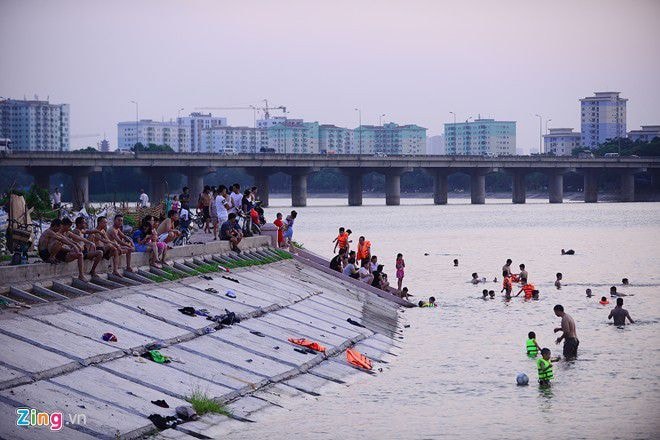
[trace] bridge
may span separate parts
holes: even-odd
[[[385,177],[386,205],[400,205],[400,176],[417,168],[430,173],[434,181],[434,204],[447,204],[447,177],[454,173],[464,173],[470,176],[471,204],[485,204],[485,178],[488,173],[503,171],[511,174],[513,185],[512,203],[526,203],[525,175],[535,172],[542,172],[548,176],[549,203],[563,202],[563,176],[571,171],[584,175],[584,202],[598,202],[598,177],[605,170],[611,170],[620,174],[619,200],[626,202],[635,201],[635,174],[649,172],[657,173],[660,169],[660,158],[644,157],[587,158],[538,156],[508,156],[492,157],[470,156],[392,156],[388,157],[348,155],[241,154],[237,155],[182,153],[144,153],[36,152],[15,152],[0,156],[0,167],[13,166],[23,167],[33,176],[38,186],[47,187],[51,175],[60,172],[70,174],[74,180],[74,205],[79,206],[89,202],[89,175],[107,167],[137,167],[148,177],[152,200],[162,200],[167,187],[163,177],[164,172],[179,172],[187,177],[192,194],[198,194],[202,190],[204,176],[221,168],[242,168],[254,178],[265,206],[267,206],[269,190],[268,177],[278,172],[289,174],[292,179],[292,206],[305,206],[307,197],[307,176],[323,168],[337,168],[348,177],[348,201],[351,206],[362,205],[362,177],[371,172],[382,173]]]

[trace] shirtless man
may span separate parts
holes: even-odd
[[[135,247],[131,239],[126,236],[123,232],[123,225],[124,219],[122,214],[116,214],[113,221],[113,227],[108,231],[107,235],[115,244],[119,246],[120,252],[121,254],[126,255],[126,267],[124,271],[133,272],[131,265],[131,258],[132,254],[135,250]]]
[[[158,241],[160,242],[169,243],[175,240],[178,236],[182,233],[173,226],[178,219],[178,212],[174,210],[170,210],[166,219],[160,223],[157,229]]]
[[[42,233],[38,242],[38,249],[39,255],[44,262],[54,263],[61,262],[69,262],[77,260],[79,275],[79,279],[83,281],[87,281],[84,275],[84,267],[82,247],[72,240],[59,233],[61,226],[61,219],[54,219],[51,223],[50,227]]]
[[[94,277],[97,276],[96,269],[103,257],[103,252],[96,249],[96,245],[91,241],[85,238],[79,229],[71,230],[72,223],[69,218],[64,218],[62,221],[62,225],[60,231],[61,234],[83,246],[82,252],[84,258],[94,262],[90,271],[90,276]]]
[[[103,216],[97,218],[97,225],[96,229],[90,230],[87,231],[91,240],[95,242],[97,248],[103,251],[104,259],[109,260],[112,256],[113,262],[113,275],[121,276],[118,270],[119,265],[119,261],[121,254],[121,250],[118,244],[111,240],[107,232],[107,218]]]
[[[570,359],[577,357],[577,351],[579,343],[576,332],[576,325],[574,320],[571,316],[564,312],[563,306],[558,304],[554,306],[554,312],[556,316],[561,317],[561,327],[555,328],[553,332],[563,331],[562,336],[556,339],[556,344],[558,344],[564,339],[563,353],[565,359]]]

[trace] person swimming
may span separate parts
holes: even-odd
[[[489,296],[488,289],[483,289],[482,292],[482,299],[487,300]]]
[[[622,284],[625,285],[629,285],[629,281],[628,278],[623,278],[622,280]]]
[[[459,263],[459,260],[458,259],[454,259],[453,261],[454,267],[458,267]]]
[[[495,295],[495,294],[494,290],[490,290],[489,292],[488,290],[488,294],[490,298],[490,299],[494,299]]]
[[[587,288],[586,291],[586,296],[587,298],[591,298],[592,296],[592,290],[589,288]]]
[[[609,303],[609,301],[604,295],[599,302],[600,305],[608,305]]]
[[[627,295],[623,293],[617,292],[617,288],[615,286],[611,286],[610,289],[610,296],[615,297],[620,297],[627,296]]]
[[[561,251],[562,256],[563,255],[575,255],[575,251],[572,249],[570,249],[566,251],[563,248]]]
[[[558,290],[561,289],[561,281],[563,277],[562,273],[557,273],[556,276],[556,280],[554,284],[555,286]]]

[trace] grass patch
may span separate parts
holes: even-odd
[[[230,415],[230,411],[223,405],[214,400],[206,393],[196,388],[186,399],[192,406],[198,415],[203,415],[207,413],[212,413],[226,415],[226,416]]]

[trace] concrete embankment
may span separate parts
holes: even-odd
[[[1,310],[0,319],[0,437],[16,439],[67,438],[134,438],[156,432],[148,415],[172,416],[194,391],[201,391],[225,405],[231,415],[208,414],[160,433],[165,438],[214,438],[234,424],[247,422],[255,411],[287,405],[287,399],[297,396],[318,396],[323,386],[369,375],[347,364],[344,351],[351,346],[373,359],[375,370],[388,364],[398,347],[398,310],[404,303],[387,294],[375,292],[336,273],[324,271],[311,253],[294,258],[270,248],[265,237],[244,240],[245,249],[241,256],[229,251],[224,242],[173,249],[174,267],[163,273],[142,268],[138,275],[125,273],[126,277],[102,277],[87,283],[73,283],[69,274],[76,269],[67,266],[31,265],[31,278],[15,268],[0,268],[3,299],[15,308]],[[67,423],[59,433],[43,426],[21,427],[16,425],[18,407],[27,407],[51,413],[61,412],[66,422],[70,415],[84,415],[85,423]],[[200,316],[189,316],[178,311],[184,307],[207,310],[210,315],[223,315],[226,309],[237,314],[242,322],[216,329],[217,323]],[[319,342],[327,348],[326,353],[300,353],[287,338],[304,338]],[[151,344],[158,343],[161,353],[172,358],[172,363],[160,364],[141,357]],[[101,336],[108,331],[117,336],[117,342],[104,341]],[[170,408],[160,408],[151,401],[165,399]],[[230,273],[214,271],[218,265],[232,268]],[[20,283],[20,288],[8,284],[7,279]],[[348,323],[349,318],[365,327]]]

